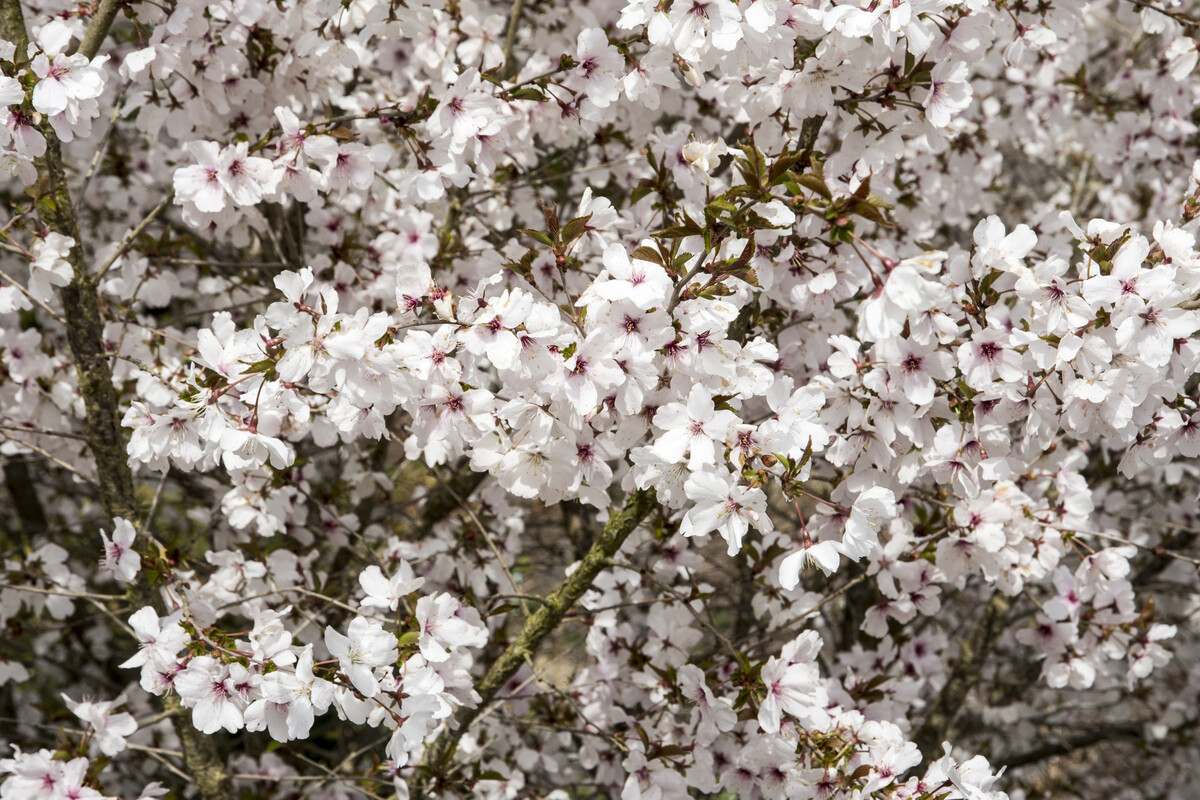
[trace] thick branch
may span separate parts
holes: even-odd
[[[459,740],[469,727],[496,698],[497,694],[561,622],[566,614],[590,587],[592,583],[629,536],[657,504],[653,489],[631,494],[621,509],[613,514],[577,567],[539,606],[527,619],[521,631],[490,667],[476,687],[481,697],[479,704],[472,708],[462,708],[456,716],[451,729],[444,732],[431,747],[423,767],[424,775],[418,776],[416,796],[420,796],[423,783],[431,779],[440,780],[446,775],[455,754]]]
[[[519,72],[518,66],[513,58],[513,51],[515,40],[524,6],[524,0],[513,0],[507,25],[503,49],[504,62],[502,75],[506,78],[511,78]]]
[[[105,40],[118,12],[123,4],[124,0],[101,0],[85,30],[78,52],[90,59],[94,58]]]
[[[177,698],[173,697],[164,698],[164,710],[173,714],[172,722],[181,742],[185,767],[193,780],[201,797],[205,800],[217,800],[232,797],[232,792],[229,777],[217,747],[216,740],[193,727],[188,718],[188,712],[181,707]]]
[[[42,120],[41,131],[46,140],[46,155],[37,162],[41,189],[37,201],[38,214],[45,226],[76,241],[68,256],[73,272],[71,282],[60,291],[64,317],[81,395],[85,406],[85,437],[94,458],[102,502],[108,515],[136,521],[138,508],[132,473],[128,465],[124,434],[120,424],[120,410],[103,338],[103,325],[95,276],[89,274],[77,219],[70,194],[59,140],[48,121]],[[183,744],[186,763],[204,800],[222,800],[232,794],[227,774],[213,742],[195,731],[187,720],[175,714],[172,721]],[[121,0],[102,0],[85,32],[79,52],[91,58],[97,53],[121,5]],[[18,52],[23,52],[28,37],[19,0],[0,0],[0,35],[18,44]],[[147,603],[154,601],[153,592],[147,585],[138,598]],[[169,711],[175,701],[167,700]]]
[[[88,272],[81,236],[69,189],[59,140],[48,121],[43,120],[40,129],[46,141],[46,154],[38,162],[40,184],[37,205],[39,217],[48,228],[74,240],[75,245],[68,254],[73,273],[71,282],[60,292],[69,343],[85,408],[86,438],[96,464],[102,502],[109,516],[136,519],[133,481],[127,462],[118,404],[103,338],[103,325],[95,283]],[[2,0],[0,18],[4,38],[17,43],[19,52],[28,37],[19,0]],[[105,0],[85,32],[84,45],[94,54],[113,20],[118,3]]]
[[[24,23],[23,13],[20,5],[19,0],[5,0],[0,5],[0,37],[12,42],[15,46],[14,59],[24,59],[28,48],[28,35]]]
[[[797,145],[797,149],[810,157],[814,149],[821,129],[826,119],[826,115],[817,115],[807,118],[803,121],[799,138]]]

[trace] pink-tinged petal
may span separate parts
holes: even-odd
[[[41,113],[52,116],[61,113],[66,110],[69,100],[65,87],[61,82],[53,78],[48,78],[40,81],[36,84],[33,92],[32,101],[34,108]]]

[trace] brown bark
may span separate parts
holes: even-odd
[[[554,591],[538,604],[537,610],[529,616],[518,635],[491,665],[476,687],[482,699],[475,707],[462,707],[448,728],[430,747],[420,773],[414,782],[413,797],[424,797],[431,784],[443,783],[449,774],[459,740],[474,721],[497,699],[497,695],[523,664],[529,661],[540,645],[559,625],[567,613],[587,590],[629,536],[657,504],[653,490],[633,492],[621,508],[613,511],[612,515],[577,567]]]
[[[103,323],[95,277],[90,273],[67,179],[59,141],[51,125],[43,119],[40,129],[46,140],[46,155],[38,161],[37,211],[47,228],[76,241],[68,256],[73,271],[72,280],[60,292],[69,344],[85,409],[85,437],[95,463],[101,502],[109,518],[122,517],[136,523],[139,517],[132,472],[129,467],[119,405],[103,337]],[[215,742],[193,729],[186,718],[176,713],[171,719],[183,746],[185,762],[204,800],[223,800],[233,793]],[[79,51],[90,58],[95,57],[121,6],[120,0],[102,0],[85,31]],[[28,37],[19,0],[0,0],[0,35],[16,44],[18,55],[27,50]],[[149,603],[155,600],[153,590],[144,586],[137,599]],[[167,710],[178,710],[178,703],[172,698],[165,700]]]

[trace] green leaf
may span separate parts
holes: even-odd
[[[549,247],[554,247],[554,240],[545,232],[524,228],[522,228],[517,231],[523,235],[527,236]]]
[[[496,781],[503,782],[508,779],[501,773],[495,770],[486,770],[479,773],[476,777],[476,781]]]
[[[667,227],[654,232],[654,236],[671,239],[679,239],[703,234],[703,230],[686,225],[676,225]]]
[[[771,166],[768,176],[768,182],[770,186],[774,186],[784,181],[792,167],[798,164],[805,158],[805,154],[801,152],[785,152],[779,156]]]
[[[714,408],[718,410],[722,410],[734,412],[735,410],[728,402],[735,396],[731,395],[716,395],[713,399]]]
[[[722,211],[731,215],[737,212],[737,206],[731,201],[722,196],[719,196],[708,203],[705,208],[705,214],[714,218],[719,218]]]
[[[890,226],[891,223],[879,206],[864,200],[856,200],[851,208],[852,213],[883,226]]]
[[[681,757],[687,755],[691,752],[691,748],[677,744],[668,744],[657,747],[655,751],[655,756],[660,759]]]
[[[246,371],[248,373],[260,373],[266,375],[271,375],[274,371],[275,365],[275,361],[271,359],[263,359],[250,365]]]
[[[866,200],[870,195],[870,188],[871,176],[869,176],[864,180],[863,180],[853,193],[852,195],[855,199]]]
[[[631,255],[631,259],[651,262],[666,267],[661,255],[657,250],[651,247],[643,245],[635,249]]]
[[[797,183],[829,200],[833,199],[832,193],[824,182],[823,178],[811,173],[806,173],[796,177]]]
[[[526,100],[540,102],[546,102],[548,98],[545,93],[535,86],[528,85],[509,90],[507,93],[510,98],[514,100]]]
[[[737,159],[736,163],[745,183],[760,190],[767,189],[766,180],[768,172],[764,156],[752,142],[743,147],[744,157]]]
[[[797,474],[804,466],[808,464],[811,459],[813,452],[813,445],[812,438],[810,437],[801,459],[796,468]]]
[[[680,274],[684,274],[687,268],[688,263],[695,255],[691,253],[685,252],[676,256],[673,262],[673,271]]]
[[[561,235],[561,239],[564,245],[569,245],[582,236],[587,232],[589,223],[592,215],[588,214],[571,220],[562,228]]]

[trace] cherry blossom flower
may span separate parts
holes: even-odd
[[[751,525],[763,532],[772,531],[772,524],[766,509],[766,497],[760,489],[743,487],[732,480],[732,475],[708,472],[697,472],[687,479],[685,489],[688,499],[694,503],[683,519],[680,530],[684,536],[705,535],[715,530],[726,540],[728,553],[732,556],[740,551],[744,537]]]
[[[957,113],[969,107],[973,94],[970,83],[966,80],[968,71],[966,63],[951,61],[941,61],[933,68],[930,78],[930,87],[924,102],[926,117],[931,125],[940,128],[946,127]]]
[[[862,491],[854,500],[844,524],[844,530],[841,546],[842,553],[853,560],[858,560],[868,555],[878,544],[877,534],[882,526],[897,514],[896,498],[891,490],[881,486],[874,486]]]
[[[191,708],[193,725],[202,733],[211,734],[223,728],[230,733],[235,733],[244,726],[243,703],[252,676],[240,664],[223,664],[208,656],[200,656],[189,661],[187,668],[176,677],[174,684],[185,707]]]
[[[369,566],[360,573],[359,582],[367,596],[359,603],[364,608],[381,608],[395,611],[403,598],[420,588],[425,582],[425,578],[415,577],[412,568],[407,562],[402,560],[397,567],[395,573],[389,579],[376,564]]]
[[[123,669],[150,666],[173,661],[175,657],[188,643],[189,637],[176,620],[169,617],[161,619],[152,607],[144,607],[129,618],[129,624],[137,636],[140,644],[138,651],[121,665]]]
[[[63,694],[63,700],[72,713],[89,726],[94,738],[95,743],[100,752],[111,758],[126,749],[126,739],[138,730],[138,726],[132,715],[126,712],[113,713],[113,709],[124,703],[124,696],[112,701],[91,701],[77,702]]]
[[[764,700],[759,704],[758,723],[762,730],[769,734],[777,733],[781,727],[784,714],[806,720],[822,714],[826,699],[826,692],[820,684],[817,669],[813,662],[822,645],[820,637],[807,631],[796,641],[793,655],[789,658],[771,656],[762,668],[761,679],[766,690]]]
[[[625,375],[611,356],[611,342],[600,335],[593,335],[584,341],[564,364],[564,392],[577,413],[585,415],[593,411],[606,392],[624,381]]]
[[[32,106],[43,114],[56,115],[67,111],[72,105],[99,97],[104,90],[104,78],[100,68],[106,58],[89,60],[87,56],[78,53],[67,55],[66,50],[72,36],[70,28],[61,20],[54,20],[43,27],[37,34],[38,54],[32,58],[31,67],[38,80],[32,94]]]
[[[395,637],[384,629],[379,622],[356,616],[350,623],[347,634],[343,635],[331,627],[326,627],[324,638],[325,645],[332,656],[338,660],[341,671],[349,678],[355,689],[369,699],[379,693],[380,687],[375,671],[394,662],[397,654]]]
[[[805,543],[801,548],[785,557],[779,567],[779,583],[786,590],[793,590],[800,583],[800,575],[806,566],[813,565],[827,575],[836,572],[840,563],[841,555],[837,542],[828,541],[815,543]]]
[[[134,527],[128,520],[118,517],[114,519],[114,530],[111,540],[103,529],[101,535],[104,555],[102,561],[104,570],[123,583],[128,583],[134,580],[141,567],[141,557],[132,547],[136,534]]]
[[[671,403],[659,409],[654,416],[654,425],[664,432],[655,440],[653,447],[655,454],[668,463],[677,463],[687,459],[689,470],[696,471],[705,465],[716,463],[717,443],[725,439],[729,427],[737,418],[731,411],[716,409],[712,396],[702,385],[696,385],[689,392],[686,403]]]
[[[696,666],[688,664],[680,668],[677,674],[682,691],[695,705],[700,722],[698,732],[700,742],[710,742],[722,732],[731,730],[736,722],[736,713],[727,698],[716,698],[706,683],[703,672]]]
[[[981,331],[959,347],[957,355],[958,365],[968,385],[977,389],[986,389],[995,381],[1013,382],[1021,380],[1025,374],[1023,360],[1019,353],[1009,347],[1006,335],[990,329]]]
[[[208,213],[217,213],[225,208],[225,187],[221,177],[222,167],[220,162],[221,154],[219,144],[209,141],[190,142],[188,146],[189,155],[198,163],[176,170],[174,177],[174,193],[177,200],[192,203],[198,210]]]
[[[423,597],[417,603],[416,618],[420,631],[419,645],[423,656],[431,662],[440,663],[450,658],[454,649],[462,647],[480,647],[487,641],[487,630],[469,617],[466,610],[450,595],[444,593],[436,595]]]
[[[734,49],[742,34],[740,23],[741,13],[737,6],[727,0],[709,0],[705,2],[673,2],[670,8],[669,19],[671,40],[677,52],[687,61],[698,61],[709,47],[726,51]]]
[[[334,685],[314,675],[312,649],[309,645],[301,654],[294,671],[278,670],[263,677],[262,688],[263,696],[247,707],[245,714],[248,728],[259,719],[276,741],[284,742],[307,738],[317,715],[325,713],[332,704]]]
[[[532,307],[532,296],[522,291],[506,291],[481,310],[465,333],[460,335],[465,347],[474,354],[484,354],[495,367],[503,370],[514,366],[521,352],[521,342],[513,331],[524,322]]]
[[[278,177],[270,160],[248,154],[248,145],[243,142],[223,149],[218,160],[219,170],[218,176],[221,185],[234,203],[240,206],[254,205],[273,192]]]
[[[630,259],[623,246],[614,244],[605,249],[603,259],[605,271],[601,279],[589,289],[610,302],[628,301],[643,310],[662,305],[668,300],[671,289],[671,281],[662,267],[652,262],[638,259]],[[586,301],[582,297],[578,303],[582,304]]]

